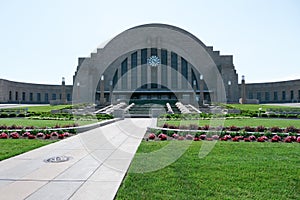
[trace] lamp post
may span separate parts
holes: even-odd
[[[231,99],[231,94],[230,96],[231,90],[230,86],[231,88],[231,82],[229,79],[228,84],[228,94],[227,103],[230,103]]]
[[[102,75],[100,81],[100,105],[103,105],[103,107],[105,103],[104,94],[104,75]]]
[[[194,96],[194,101],[198,102],[197,96],[196,93],[196,80],[193,80],[193,84]],[[194,103],[194,102],[193,101],[193,103]]]
[[[199,79],[201,80],[199,81],[200,87],[199,86],[200,92],[200,105],[202,106],[204,102],[204,83],[203,78],[204,78],[202,74],[201,73]]]
[[[77,82],[77,98],[79,102],[80,94],[80,82]]]
[[[112,105],[112,92],[113,86],[113,82],[112,79],[109,83],[110,87],[110,96],[109,94],[110,98],[110,102]]]

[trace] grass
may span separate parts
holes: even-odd
[[[258,111],[260,107],[261,109],[262,107],[262,111],[266,111],[268,109],[282,109],[286,110],[291,109],[295,109],[295,107],[284,106],[272,105],[256,104],[227,104],[228,107],[237,109],[241,110]]]
[[[300,120],[298,119],[277,119],[271,118],[273,119],[263,118],[247,118],[243,119],[228,119],[224,120],[224,126],[228,127],[229,126],[235,126],[242,127],[247,126],[256,127],[261,125],[267,127],[272,127],[277,126],[283,128],[285,128],[289,126],[293,126],[297,128],[300,128]],[[197,124],[200,126],[208,125],[214,121],[212,120],[180,120],[182,121],[170,120],[166,121],[162,120],[158,120],[158,126],[162,126],[165,123],[178,126],[178,125],[182,125]]]
[[[185,152],[177,161],[166,167],[155,172],[143,173],[128,173],[123,182],[117,194],[117,200],[128,199],[300,199],[300,144],[296,143],[286,144],[288,143],[248,143],[218,142],[208,156],[201,159],[197,157],[202,144],[202,142],[192,142],[190,147]],[[154,151],[168,144],[170,142],[142,142],[138,150],[139,153],[146,153]],[[134,159],[131,168],[138,164]]]
[[[50,112],[52,110],[57,110],[62,109],[70,106],[68,105],[44,105],[42,106],[31,106],[27,107],[29,112]]]
[[[40,147],[54,142],[56,141],[52,140],[42,140],[34,139],[36,140],[20,139],[1,139],[0,142],[0,161],[6,159],[23,153]]]
[[[38,105],[34,106],[23,106],[12,108],[6,108],[1,110],[15,110],[28,108],[28,112],[50,112],[52,110],[57,110],[65,108],[71,106],[69,105]]]
[[[85,125],[93,123],[98,122],[98,120],[88,121],[83,121],[65,120],[38,120],[34,119],[18,118],[1,118],[0,121],[0,125],[4,125],[9,126],[13,125],[28,126],[34,126],[39,128],[46,127],[53,127],[56,125],[60,125],[60,126],[72,124],[77,123],[80,125]]]

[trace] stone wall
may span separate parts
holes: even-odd
[[[1,79],[0,80],[0,103],[35,103],[48,104],[52,100],[60,100],[64,97],[62,85],[55,85],[39,84],[27,83],[17,82]],[[68,101],[72,101],[72,92],[73,86],[68,84],[65,88],[65,93],[66,93],[65,97]]]

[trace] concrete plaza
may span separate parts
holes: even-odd
[[[12,200],[23,199],[34,199],[38,200],[43,199],[103,199],[108,200],[114,198],[131,162],[148,126],[151,126],[156,123],[156,119],[126,119],[111,124],[82,133],[72,137],[40,148],[0,162],[0,199]],[[59,156],[64,156],[70,159],[65,162],[53,163],[45,162],[47,159]]]

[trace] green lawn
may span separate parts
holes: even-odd
[[[68,105],[47,105],[45,106],[31,106],[27,107],[29,112],[50,112],[52,110],[57,110],[62,109],[70,106]]]
[[[50,112],[52,110],[57,110],[65,108],[71,106],[69,105],[39,105],[35,106],[22,106],[14,108],[7,108],[2,110],[15,110],[28,108],[28,111],[31,112]]]
[[[53,127],[56,125],[61,125],[59,126],[74,124],[74,123],[78,123],[80,125],[84,125],[98,122],[98,120],[88,121],[83,121],[65,120],[40,120],[21,118],[1,118],[0,121],[0,125],[4,125],[9,126],[14,125],[29,126],[33,126],[41,128],[44,127]]]
[[[192,142],[190,147],[177,161],[166,167],[155,172],[143,173],[128,173],[123,182],[117,194],[117,199],[202,199],[300,199],[300,144],[296,143],[259,143],[255,142],[251,143],[217,142],[210,154],[202,159],[198,158],[198,154],[203,142]],[[154,151],[169,143],[170,142],[142,142],[137,153],[146,153]],[[137,163],[134,159],[130,169],[144,163]],[[156,159],[164,159],[161,156]]]
[[[293,126],[297,128],[300,128],[300,120],[298,119],[278,119],[258,118],[248,118],[244,119],[228,119],[224,120],[224,126],[228,127],[229,126],[235,126],[242,127],[247,126],[256,127],[261,125],[267,127],[272,127],[277,126],[283,128],[285,128],[289,126]],[[208,125],[214,121],[212,120],[184,120],[180,121],[172,120],[165,121],[161,120],[158,120],[158,126],[162,126],[165,123],[171,124],[176,126],[181,125],[197,124],[200,126]]]
[[[0,161],[6,159],[23,153],[51,143],[56,142],[53,140],[41,140],[37,139],[33,140],[25,139],[0,139]]]
[[[295,109],[295,107],[281,106],[275,105],[271,105],[255,104],[227,104],[228,107],[242,110],[257,111],[260,109],[258,108],[262,108],[262,111],[266,111],[268,109],[282,109],[286,110],[291,109]]]

